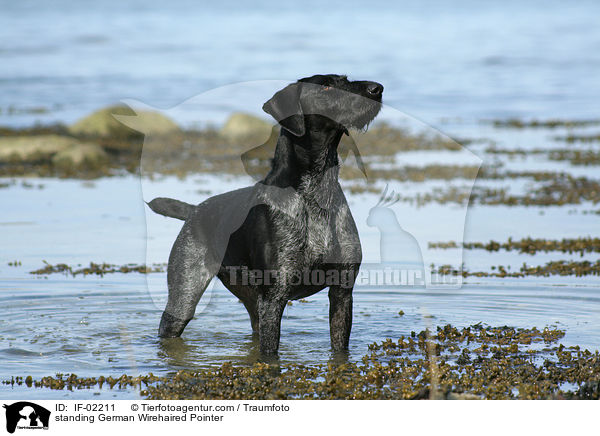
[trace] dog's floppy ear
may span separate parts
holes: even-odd
[[[270,115],[284,128],[297,136],[303,136],[305,132],[304,118],[302,108],[300,104],[300,83],[293,83],[278,92],[269,100],[263,106],[263,110]]]

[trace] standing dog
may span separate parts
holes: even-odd
[[[339,163],[337,148],[341,138],[350,128],[365,129],[380,111],[383,87],[380,83],[365,81],[349,81],[344,75],[316,75],[291,84],[275,94],[262,108],[281,125],[271,170],[263,180],[252,186],[212,197],[197,206],[166,198],[157,198],[149,203],[149,208],[160,214],[186,221],[173,246],[168,263],[168,301],[159,326],[159,336],[177,338],[194,315],[197,302],[215,274],[231,292],[242,301],[249,314],[253,331],[259,335],[261,354],[276,354],[279,346],[281,317],[288,301],[307,297],[329,286],[331,347],[337,351],[347,349],[352,323],[352,291],[362,257],[359,235],[346,200],[338,181]]]

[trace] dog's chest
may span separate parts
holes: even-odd
[[[293,263],[300,267],[309,267],[323,262],[325,258],[329,257],[335,245],[335,232],[334,219],[328,214],[321,214],[312,212],[308,207],[299,207],[293,215],[279,215],[283,225],[279,226],[279,241],[283,244],[282,249],[287,252],[287,256],[294,258]]]
[[[286,197],[286,202],[280,201],[270,204],[275,214],[273,224],[277,229],[278,239],[281,244],[281,249],[286,253],[284,257],[291,261],[297,268],[309,268],[324,263],[327,259],[331,259],[336,253],[337,238],[336,227],[337,207],[322,208],[319,203],[309,196],[303,196],[296,192]]]
[[[323,263],[332,256],[335,245],[335,218],[326,212],[312,210],[306,205],[302,205],[304,206],[294,218],[293,223],[288,229],[290,248],[293,253],[292,257],[296,266],[300,268],[309,268],[314,267]]]
[[[306,220],[307,231],[305,238],[305,255],[306,259],[309,264],[321,263],[327,258],[334,246],[334,227],[329,216],[318,216],[308,213]]]

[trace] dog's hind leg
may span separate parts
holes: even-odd
[[[167,278],[169,292],[167,304],[162,316],[159,328],[159,337],[176,337],[180,336],[187,324],[194,316],[196,307],[201,297],[217,270],[214,259],[209,255],[205,246],[186,223],[179,235],[172,249],[168,265]]]

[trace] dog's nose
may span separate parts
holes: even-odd
[[[384,87],[380,84],[376,82],[369,82],[367,86],[367,91],[370,95],[374,96],[378,96],[382,94]]]

